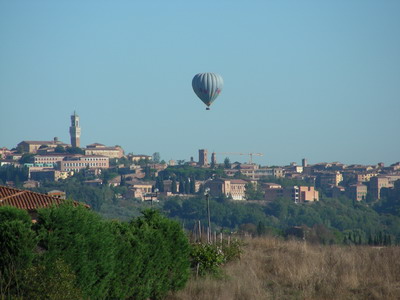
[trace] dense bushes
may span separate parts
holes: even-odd
[[[95,213],[81,206],[75,207],[69,203],[62,206],[39,210],[37,223],[32,226],[29,216],[25,212],[10,208],[0,208],[0,224],[1,296],[10,297],[22,297],[28,299],[75,299],[80,298],[103,299],[124,299],[132,297],[136,299],[160,299],[170,291],[174,291],[183,287],[189,276],[189,243],[179,224],[165,218],[155,211],[145,211],[141,217],[129,223],[103,220]]]
[[[2,207],[0,210],[0,292],[4,295],[18,291],[23,275],[23,270],[30,266],[33,259],[33,252],[35,245],[35,239],[34,234],[30,228],[31,222],[30,218],[26,212],[12,207]]]
[[[42,258],[46,264],[53,264],[59,259],[61,259],[70,266],[72,270],[76,275],[77,282],[84,295],[98,299],[107,293],[113,278],[113,272],[116,258],[114,249],[115,247],[114,238],[107,223],[101,219],[98,215],[90,211],[83,206],[75,207],[71,205],[63,205],[65,206],[41,210],[35,228],[39,235],[40,240],[39,245],[44,251]]]
[[[191,250],[191,266],[194,273],[198,276],[202,276],[210,274],[220,276],[222,271],[221,266],[231,261],[239,259],[242,253],[242,246],[241,242],[237,240],[234,240],[231,242],[224,241],[220,243],[211,244],[207,243],[196,243],[192,245]]]

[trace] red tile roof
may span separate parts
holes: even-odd
[[[0,186],[0,206],[11,206],[30,211],[51,206],[54,205],[58,205],[65,201],[56,197],[51,196],[30,191],[17,189],[4,186]],[[73,204],[78,205],[78,201]]]
[[[230,184],[247,184],[248,182],[244,180],[238,179],[230,179],[228,180],[232,183]]]

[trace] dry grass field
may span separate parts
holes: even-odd
[[[212,299],[241,299],[364,299],[400,299],[400,247],[339,246],[329,246],[313,245],[295,241],[286,241],[270,238],[258,238],[256,239],[246,240],[242,257],[240,261],[232,262],[224,267],[225,276],[221,279],[209,278],[194,278],[189,282],[184,290],[172,295],[167,299],[197,299],[201,300]]]

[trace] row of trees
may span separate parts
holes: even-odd
[[[325,243],[340,243],[385,244],[385,235],[387,243],[400,243],[400,215],[380,214],[365,203],[355,202],[345,197],[339,198],[324,198],[319,202],[311,204],[295,204],[291,200],[282,198],[264,205],[228,201],[222,197],[216,199],[210,199],[211,219],[214,229],[219,230],[227,229],[232,230],[243,230],[255,234],[264,232],[284,235],[287,230],[293,227],[303,226],[314,229],[315,240],[319,240]],[[171,217],[180,219],[190,228],[198,220],[206,221],[206,202],[203,196],[184,200],[177,198],[171,199],[165,202],[164,207],[165,212]]]
[[[142,216],[127,223],[103,220],[95,213],[81,206],[75,207],[71,204],[39,210],[37,223],[33,225],[28,214],[24,211],[9,207],[0,207],[0,295],[5,298],[50,299],[78,299],[82,298],[101,299],[124,299],[128,298],[141,299],[161,299],[169,292],[182,288],[188,279],[190,271],[190,249],[188,241],[179,224],[163,217],[153,210],[145,211]]]
[[[193,178],[180,178],[178,182],[176,176],[173,176],[171,180],[171,192],[174,194],[180,193],[181,194],[194,194],[196,191],[195,183],[195,179]],[[160,192],[164,192],[165,190],[164,185],[164,181],[159,175],[156,179],[155,188],[157,188]]]
[[[13,181],[18,186],[28,179],[28,175],[29,171],[28,168],[24,167],[16,167],[12,165],[5,165],[0,167],[0,184],[4,184],[7,181]]]

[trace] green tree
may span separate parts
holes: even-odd
[[[226,169],[230,169],[231,167],[230,159],[227,157],[224,159],[224,168]]]
[[[159,152],[155,152],[154,154],[153,152],[152,159],[154,163],[160,163],[160,158],[161,160],[160,154]]]
[[[184,181],[185,183],[185,190],[187,194],[190,194],[191,192],[191,185],[190,180],[191,182],[190,178],[188,178]]]
[[[12,165],[6,165],[0,167],[0,178],[3,182],[10,181],[24,181],[28,179],[28,177],[29,171],[27,167],[16,167]]]
[[[190,194],[195,194],[196,190],[196,182],[195,178],[191,178],[190,181]]]
[[[246,199],[251,200],[263,200],[264,198],[264,193],[256,186],[250,182],[247,185],[246,183],[245,196],[246,194]]]
[[[65,153],[66,151],[66,150],[63,146],[59,145],[57,145],[54,151],[56,153]]]
[[[66,150],[67,153],[74,154],[80,154],[84,155],[85,154],[84,150],[78,147],[67,147]]]
[[[266,228],[265,224],[261,221],[259,221],[257,227],[257,235],[260,236],[264,235],[266,232]]]
[[[186,193],[186,189],[185,189],[186,187],[185,182],[182,178],[179,182],[179,191],[181,194],[185,194]]]
[[[45,265],[41,264],[40,259],[38,264],[35,264],[24,273],[24,286],[22,290],[23,298],[26,299],[44,299],[51,300],[55,299],[59,300],[82,299],[83,296],[79,288],[76,287],[76,277],[69,265],[68,265],[59,258],[55,263]]]
[[[115,275],[114,271],[115,257],[115,247],[114,238],[109,227],[98,215],[82,206],[75,207],[72,203],[67,203],[58,207],[53,207],[39,210],[38,221],[36,225],[36,229],[40,234],[40,246],[43,250],[43,260],[45,265],[55,264],[60,259],[71,267],[72,272],[76,274],[76,283],[86,297],[98,299],[103,298],[109,291],[111,282]]]
[[[177,192],[177,184],[175,176],[172,178],[171,187],[171,192],[174,194],[178,193]]]
[[[24,153],[19,161],[21,163],[19,164],[32,163],[34,162],[34,156],[36,156],[32,153],[26,153],[25,154]]]
[[[34,256],[34,250],[36,243],[34,233],[31,229],[31,219],[26,211],[11,207],[0,207],[0,289],[3,295],[6,294],[19,295],[23,282],[22,277],[26,269],[30,267]]]
[[[146,263],[142,268],[140,272],[140,280],[136,283],[137,289],[133,295],[134,299],[162,299],[170,291],[176,291],[183,288],[189,277],[190,265],[189,258],[190,250],[188,241],[186,236],[177,222],[169,220],[161,216],[157,211],[151,210],[143,211],[143,217],[138,218],[131,223],[140,241],[144,242],[145,246],[142,252],[144,256],[143,258]],[[155,281],[155,273],[157,278]]]
[[[159,192],[164,192],[165,188],[164,187],[164,183],[163,179],[159,176],[156,178],[156,182],[155,187],[158,188]]]

